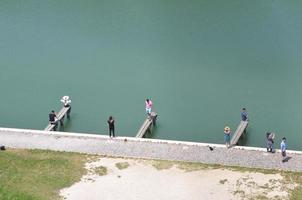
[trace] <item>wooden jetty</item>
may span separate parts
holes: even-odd
[[[141,138],[145,137],[144,136],[147,132],[151,132],[152,128],[156,123],[157,115],[157,113],[153,112],[151,112],[150,116],[148,116],[137,133],[136,137]]]
[[[241,121],[236,130],[234,134],[233,135],[232,140],[231,138],[231,143],[230,143],[232,146],[237,144],[239,139],[242,135],[242,134],[246,132],[246,129],[248,125],[248,121]]]
[[[53,130],[56,125],[57,127],[57,123],[60,122],[60,124],[62,127],[65,117],[66,114],[68,119],[69,117],[71,107],[69,106],[67,107],[63,106],[61,110],[59,112],[56,117],[57,117],[57,119],[56,124],[51,124],[50,122],[44,130],[47,131],[51,131]]]

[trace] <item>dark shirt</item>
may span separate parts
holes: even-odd
[[[49,116],[49,120],[50,122],[54,122],[55,120],[56,114],[52,113],[50,113]]]
[[[109,129],[114,129],[114,120],[108,120],[107,122],[109,125]]]
[[[274,133],[270,133],[267,138],[268,141],[272,143],[274,143],[274,135],[275,137]]]
[[[246,111],[244,111],[241,113],[241,117],[242,121],[247,121],[248,119],[248,115]]]

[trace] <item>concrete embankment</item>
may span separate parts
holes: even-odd
[[[268,152],[263,148],[243,147],[239,146],[228,149],[226,149],[224,145],[203,143],[186,142],[165,140],[148,139],[144,139],[128,137],[119,137],[111,139],[107,136],[94,134],[70,133],[62,132],[54,132],[34,130],[22,129],[0,128],[0,145],[4,145],[13,148],[38,149],[45,149],[61,151],[65,151],[114,156],[132,157],[182,161],[186,161],[233,166],[251,167],[271,169],[278,169],[296,171],[302,171],[302,152],[298,151],[288,151],[289,161],[282,164],[279,151],[273,154]],[[213,147],[212,152],[209,148],[209,146]]]

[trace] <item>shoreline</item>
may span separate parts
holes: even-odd
[[[222,144],[188,142],[139,138],[125,137],[117,137],[111,140],[108,136],[80,133],[72,133],[47,131],[24,129],[0,128],[0,144],[5,146],[14,148],[37,149],[46,149],[60,151],[65,151],[112,156],[166,160],[179,161],[196,162],[208,164],[216,164],[230,166],[236,166],[256,168],[273,169],[293,171],[302,171],[302,151],[296,151],[288,150],[287,152],[290,159],[287,163],[281,163],[281,156],[278,149],[274,154],[266,152],[266,148],[236,146],[228,149]],[[214,147],[213,151],[209,150],[209,146]]]
[[[95,133],[87,133],[67,132],[53,131],[49,131],[30,129],[8,128],[6,128],[0,127],[0,133],[4,131],[5,132],[11,132],[26,133],[30,134],[31,133],[36,133],[43,134],[48,133],[52,135],[62,136],[69,137],[81,137],[109,139],[108,135],[103,135]],[[214,143],[194,142],[189,141],[171,140],[162,139],[144,138],[129,137],[123,136],[118,136],[113,139],[122,139],[122,140],[126,139],[130,141],[139,141],[160,143],[173,144],[194,145],[206,147],[210,146],[213,147],[225,148],[225,144]],[[266,148],[261,147],[245,146],[234,146],[230,148],[236,149],[249,150],[250,150],[266,152]],[[296,150],[288,150],[285,152],[292,154],[302,154],[302,151]],[[280,149],[276,148],[276,153],[280,153]]]

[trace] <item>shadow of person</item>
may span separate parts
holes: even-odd
[[[269,152],[272,153],[276,153],[276,151],[277,150],[273,149]]]
[[[286,157],[286,158],[281,161],[283,162],[287,162],[293,157],[288,157],[290,156]]]

